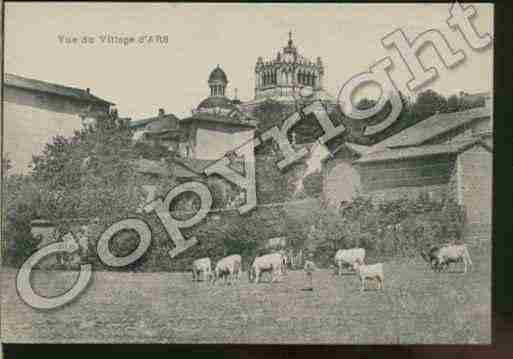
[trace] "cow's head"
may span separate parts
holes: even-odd
[[[357,258],[353,263],[353,270],[355,271],[359,270],[357,269],[364,264],[362,260],[363,259]]]

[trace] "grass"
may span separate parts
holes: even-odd
[[[15,288],[16,270],[3,268],[2,277],[1,328],[3,342],[147,342],[196,343],[313,343],[363,344],[466,343],[486,344],[491,342],[491,256],[489,250],[470,248],[474,264],[472,272],[465,274],[460,272],[462,265],[457,265],[448,273],[433,273],[420,258],[385,262],[385,290],[359,292],[359,281],[355,275],[333,276],[329,270],[314,271],[314,291],[305,291],[306,282],[302,271],[291,271],[278,283],[248,283],[246,275],[234,286],[191,282],[191,273],[133,273],[95,272],[91,285],[73,302],[62,308],[50,311],[39,311],[26,306],[17,295]],[[35,288],[40,294],[49,296],[64,292],[75,279],[77,273],[34,271],[33,278]]]

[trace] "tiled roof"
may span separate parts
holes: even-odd
[[[221,114],[216,114],[201,112],[196,112],[190,117],[181,120],[180,123],[185,123],[195,121],[202,121],[209,122],[220,123],[250,128],[254,128],[257,126],[251,122],[242,121],[236,118],[229,116]]]
[[[413,146],[419,145],[435,137],[478,119],[490,117],[491,113],[490,109],[486,107],[481,107],[468,110],[451,113],[436,114],[386,139],[375,146],[375,148]]]
[[[167,114],[161,117],[158,116],[134,121],[130,121],[128,125],[131,128],[136,129],[140,129],[148,126],[147,130],[151,131],[162,130],[174,130],[178,129],[178,125],[179,119],[175,115],[171,114]]]
[[[416,147],[394,148],[388,148],[368,154],[353,162],[356,163],[361,163],[378,162],[392,160],[398,160],[402,159],[424,157],[445,154],[454,154],[462,152],[471,147],[477,145],[481,145],[491,151],[490,147],[480,139],[473,139],[471,140],[461,141],[443,144],[429,145],[425,145]]]
[[[5,73],[4,76],[4,86],[11,86],[26,89],[69,97],[88,102],[100,103],[113,105],[113,103],[105,100],[93,95],[85,90],[77,88],[55,84],[39,80],[27,78],[13,74]]]
[[[179,158],[173,158],[172,161],[180,164],[195,172],[197,174],[201,174],[204,170],[206,168],[217,161],[218,160],[207,160],[199,159]]]
[[[195,178],[199,175],[192,170],[188,168],[183,164],[173,158],[169,161],[156,161],[140,158],[132,161],[132,165],[135,167],[136,171],[140,173],[157,175],[166,177],[187,178]]]

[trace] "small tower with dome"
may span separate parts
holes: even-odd
[[[227,77],[225,73],[218,64],[216,68],[212,71],[209,77],[208,82],[210,89],[210,96],[224,97],[226,92],[226,87],[228,83]]]

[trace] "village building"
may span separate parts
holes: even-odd
[[[167,148],[174,156],[187,159],[204,160],[214,160],[223,157],[225,153],[231,151],[253,138],[257,122],[239,108],[240,101],[229,99],[226,95],[226,89],[229,82],[225,72],[218,66],[211,73],[208,79],[208,83],[210,90],[210,95],[202,101],[192,112],[191,116],[179,120],[174,114],[165,114],[164,110],[160,108],[158,117],[154,117],[130,122],[129,126],[135,130],[134,139],[162,145]]]
[[[134,130],[134,140],[138,141],[138,140],[146,142],[153,146],[161,145],[170,151],[175,153],[180,150],[180,144],[182,140],[182,132],[179,125],[179,120],[175,115],[170,113],[166,114],[164,108],[159,108],[157,116],[129,122],[128,127]]]
[[[208,84],[210,88],[210,96],[201,101],[190,117],[185,118],[180,121],[180,125],[183,129],[185,135],[184,150],[187,158],[202,159],[219,159],[227,152],[231,151],[253,138],[256,126],[256,121],[243,111],[230,99],[226,95],[226,89],[229,82],[225,72],[218,65],[211,73],[208,79]]]
[[[5,72],[3,90],[3,109],[5,150],[9,158],[13,163],[13,171],[19,173],[25,173],[29,171],[29,166],[33,154],[39,154],[52,137],[57,135],[70,136],[82,126],[94,123],[98,115],[108,113],[113,103],[93,95],[89,89],[81,89],[28,78]]]
[[[333,159],[326,160],[323,194],[331,203],[338,206],[342,201],[350,201],[350,195],[358,193],[370,197],[375,201],[384,201],[397,199],[403,197],[415,198],[423,194],[432,199],[452,198],[465,208],[467,220],[467,236],[482,238],[489,238],[491,231],[492,195],[492,167],[493,157],[491,97],[487,96],[486,106],[453,113],[437,114],[402,131],[373,146],[362,146],[346,143],[334,154]]]

